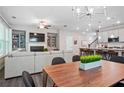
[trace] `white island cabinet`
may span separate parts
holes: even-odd
[[[41,72],[44,66],[52,64],[51,63],[51,57],[49,52],[42,52],[44,53],[40,52],[42,53],[38,52],[40,53],[36,53],[35,59],[35,63],[34,67],[35,73],[40,72]]]
[[[12,54],[12,55],[5,58],[5,79],[18,76],[21,76],[23,71],[28,71],[30,73],[36,73],[41,72],[44,66],[51,65],[52,61],[53,58],[56,57],[63,57],[67,63],[68,61],[71,62],[73,53],[72,52],[56,51],[52,51],[50,52],[20,52]]]
[[[34,54],[32,53],[21,53],[21,52],[17,54],[13,54],[12,56],[8,57],[5,58],[5,78],[15,77],[18,76],[22,75],[23,70],[24,71],[28,71],[30,73],[34,73]]]

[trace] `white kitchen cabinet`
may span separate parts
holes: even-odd
[[[124,35],[123,37],[124,33],[124,29],[119,29],[119,42],[124,42]]]
[[[5,60],[5,78],[15,77],[18,76],[22,75],[23,70],[24,71],[28,71],[30,73],[34,73],[34,55],[22,55],[24,56],[10,57],[6,57]]]
[[[104,32],[99,32],[98,35],[98,41],[99,43],[104,42],[108,42],[108,32],[106,31]]]
[[[42,71],[43,67],[51,64],[51,57],[49,52],[45,53],[36,53],[35,60],[35,66],[34,67],[35,73],[40,72]]]
[[[62,57],[64,58],[66,62],[72,62],[72,60],[73,52],[69,51],[52,51],[50,52],[34,52],[36,53],[32,52],[16,52],[12,53],[12,56],[6,57],[5,60],[5,78],[9,78],[19,76],[21,76],[23,71],[28,71],[30,73],[34,73],[41,72],[43,68],[44,67],[48,65],[51,65],[52,61],[54,57]]]

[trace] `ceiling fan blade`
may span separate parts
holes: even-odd
[[[103,13],[94,13],[97,14],[105,14]]]
[[[79,17],[80,19],[86,16],[87,15],[83,15]]]
[[[89,10],[88,6],[85,6],[86,11],[88,12]]]

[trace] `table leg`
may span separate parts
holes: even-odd
[[[48,75],[44,70],[43,68],[43,87],[46,87],[47,85],[47,79]]]

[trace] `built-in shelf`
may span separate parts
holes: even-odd
[[[17,30],[13,30],[12,33],[12,50],[17,50],[19,48],[23,50],[27,49],[26,48],[26,32],[24,31]]]

